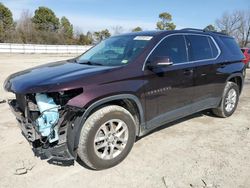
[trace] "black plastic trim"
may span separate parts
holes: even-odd
[[[136,104],[139,110],[140,118],[140,126],[139,124],[137,128],[136,126],[138,136],[140,135],[141,125],[142,124],[144,124],[144,114],[142,106],[140,100],[135,95],[129,94],[120,94],[118,95],[110,96],[102,99],[95,102],[87,108],[83,114],[80,118],[76,118],[76,120],[74,123],[70,132],[70,143],[68,143],[70,148],[73,146],[74,146],[75,150],[78,146],[80,135],[81,129],[83,125],[84,127],[84,123],[89,115],[90,115],[91,111],[100,106],[106,103],[121,99],[123,100],[125,99],[129,99],[133,100]],[[72,140],[73,138],[74,140],[74,141]]]

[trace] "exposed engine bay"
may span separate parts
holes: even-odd
[[[36,121],[37,125],[37,129],[41,134],[43,137],[47,137],[49,142],[52,143],[58,140],[58,132],[55,126],[57,123],[59,119],[59,110],[60,106],[56,105],[53,99],[54,98],[49,97],[45,94],[42,94],[38,93],[34,95],[36,96],[35,97],[38,108],[40,112],[40,115]]]
[[[70,91],[50,93],[37,93],[24,95],[20,94],[16,94],[16,99],[12,100],[9,100],[9,104],[19,123],[23,134],[28,141],[32,144],[34,153],[40,157],[46,159],[52,157],[56,157],[65,159],[72,158],[72,152],[68,152],[67,137],[67,133],[70,124],[74,119],[79,111],[71,108],[67,106],[67,102],[74,97],[78,95],[84,91],[81,89],[70,90]]]

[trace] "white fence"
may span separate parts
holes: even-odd
[[[30,53],[43,54],[41,53],[48,54],[80,54],[84,52],[90,48],[91,46],[70,45],[47,45],[29,44],[20,44],[4,43],[0,43],[0,53]]]

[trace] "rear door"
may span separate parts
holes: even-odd
[[[204,109],[210,106],[214,106],[218,101],[217,97],[215,93],[216,77],[216,68],[215,64],[217,64],[217,58],[220,54],[220,50],[212,37],[207,35],[191,34],[185,36],[187,42],[189,54],[189,58],[190,62],[194,65],[194,95],[196,106],[197,110],[204,108]]]

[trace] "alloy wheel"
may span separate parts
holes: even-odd
[[[126,145],[128,140],[129,134],[128,128],[125,122],[119,119],[112,119],[101,125],[95,136],[94,143],[94,149],[97,156],[102,159],[106,160],[110,160],[116,157],[122,152]]]

